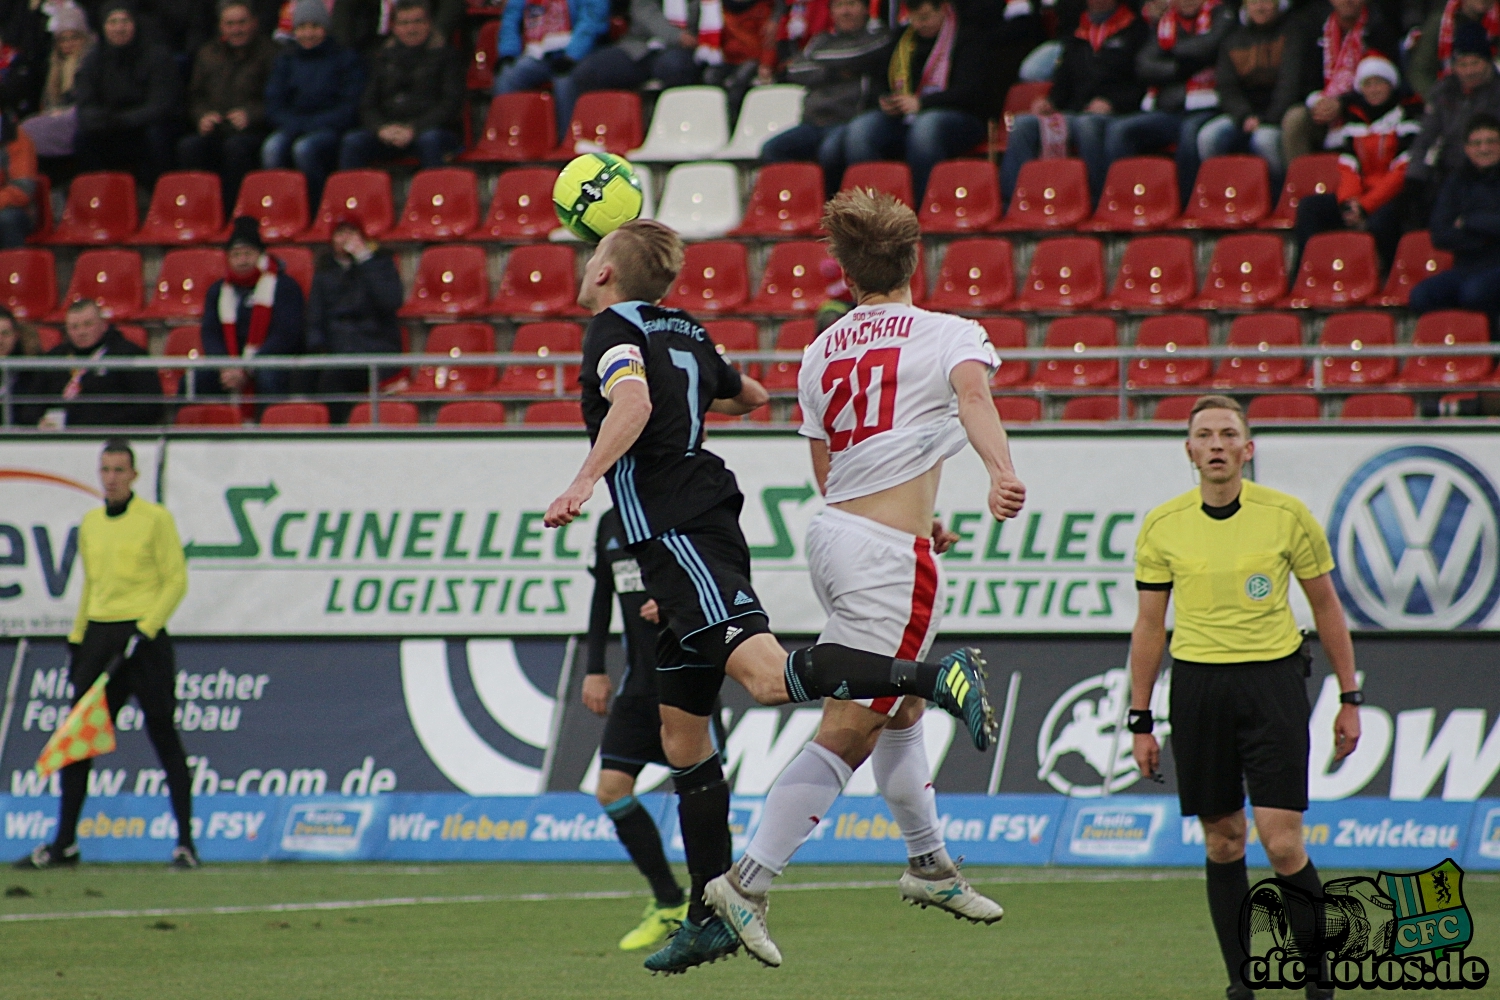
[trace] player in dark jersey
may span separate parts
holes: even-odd
[[[996,729],[978,651],[962,649],[931,665],[824,642],[789,654],[775,638],[750,581],[750,557],[737,520],[743,500],[734,477],[719,457],[703,449],[704,413],[745,414],[769,401],[765,389],[724,362],[704,328],[685,312],[658,306],[682,267],[683,245],[670,227],[638,219],[605,236],[588,262],[577,302],[595,315],[584,337],[581,378],[583,413],[593,445],[573,483],[549,506],[544,523],[553,528],[572,522],[605,477],[621,517],[629,548],[640,564],[646,589],[658,602],[665,625],[657,661],[663,748],[672,766],[691,887],[687,917],[668,945],[645,961],[652,972],[676,973],[735,952],[740,941],[703,901],[702,886],[728,869],[732,859],[728,817],[729,791],[709,729],[709,716],[726,672],[762,704],[915,695],[926,698],[964,721],[976,748],[987,749]]]

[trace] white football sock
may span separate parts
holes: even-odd
[[[909,858],[919,858],[939,852],[938,864],[948,861],[936,807],[930,766],[926,755],[923,734],[923,722],[919,719],[915,725],[903,730],[884,729],[878,739],[870,760],[877,786],[905,837]]]
[[[791,858],[833,804],[852,774],[852,769],[836,754],[810,740],[779,776],[766,797],[763,814],[755,835],[744,856],[757,867],[741,863],[741,886],[748,892],[758,894],[768,889],[774,876],[782,873]]]

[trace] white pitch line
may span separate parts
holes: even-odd
[[[609,900],[643,897],[650,893],[635,890],[447,896],[422,896],[230,906],[95,910],[67,912],[0,914],[0,924],[11,923],[91,919],[123,919],[151,917],[338,911],[369,908],[498,903]],[[1202,872],[1059,872],[972,879],[974,885],[1008,885],[1071,882],[1144,882],[1203,879]],[[777,892],[889,889],[895,886],[894,880],[789,883],[778,887]]]

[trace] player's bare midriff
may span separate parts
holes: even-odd
[[[898,485],[864,496],[831,504],[835,508],[919,537],[931,538],[933,512],[943,464],[940,460],[934,467],[922,474]]]

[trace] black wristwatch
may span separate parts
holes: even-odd
[[[1348,705],[1361,705],[1366,701],[1361,690],[1353,690],[1355,691],[1343,692],[1340,696],[1340,703]]]
[[[1154,720],[1151,710],[1129,710],[1127,729],[1134,734],[1152,734],[1154,725]]]

